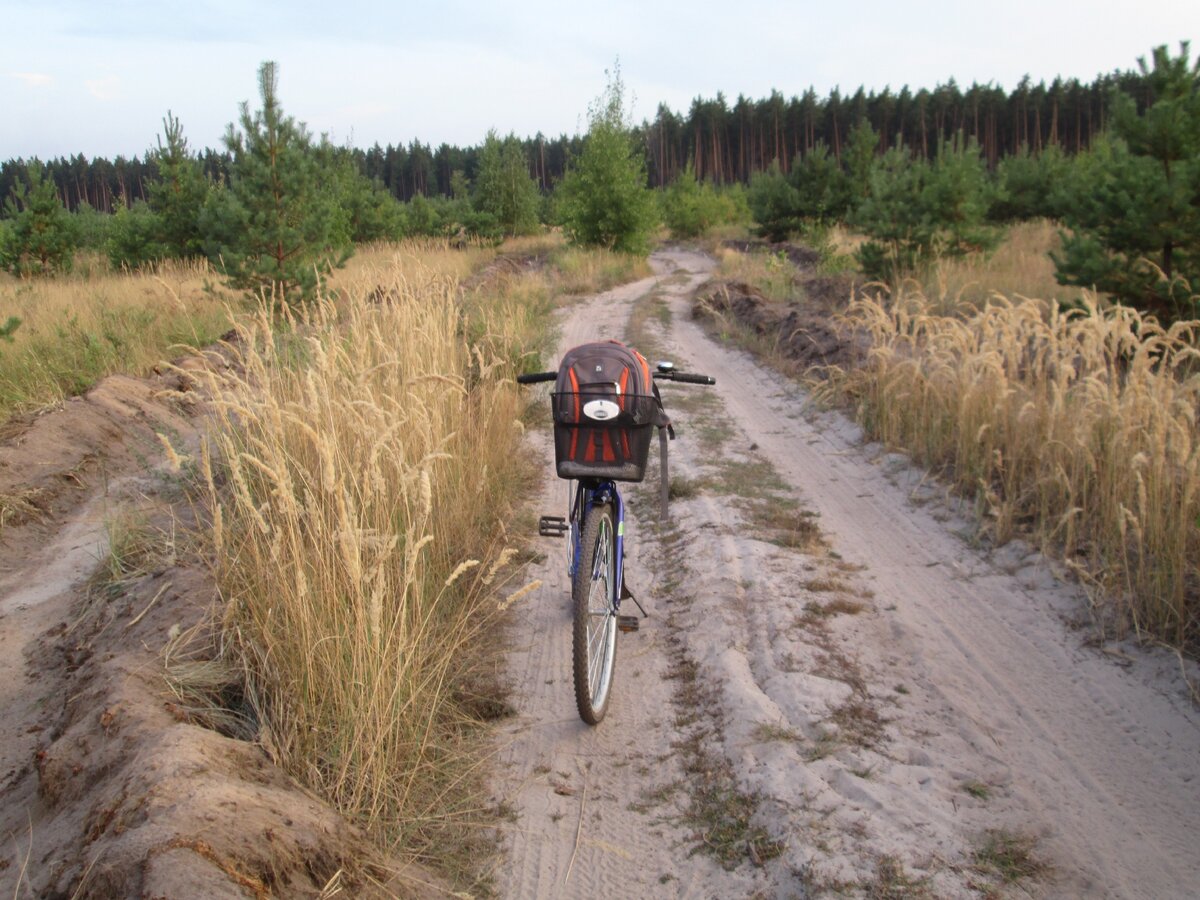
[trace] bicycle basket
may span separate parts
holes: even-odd
[[[660,406],[655,396],[648,364],[638,352],[615,340],[582,345],[567,352],[561,364],[552,400],[557,473],[560,478],[587,478],[640,481],[644,478],[653,426],[660,422]]]
[[[555,447],[557,474],[561,478],[590,478],[637,482],[644,480],[652,434],[658,407],[657,399],[650,395],[626,395],[594,390],[583,392],[562,392],[553,394]]]

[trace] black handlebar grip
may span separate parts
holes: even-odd
[[[523,374],[517,376],[516,381],[521,384],[531,384],[556,380],[558,372],[547,372]]]
[[[672,380],[679,382],[706,385],[715,385],[716,381],[712,376],[677,372],[673,373]]]

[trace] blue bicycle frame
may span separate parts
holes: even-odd
[[[616,483],[610,480],[602,480],[594,482],[580,481],[576,487],[570,520],[571,550],[568,560],[568,577],[574,578],[582,556],[582,526],[588,512],[595,506],[608,503],[612,505],[615,535],[615,574],[612,599],[614,611],[619,612],[623,582],[624,542],[624,503]]]

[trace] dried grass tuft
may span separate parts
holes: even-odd
[[[414,857],[437,858],[486,817],[483,800],[467,789],[479,766],[472,744],[478,717],[465,701],[495,616],[505,579],[496,575],[511,556],[496,538],[522,481],[518,399],[513,377],[526,337],[519,329],[537,318],[508,296],[489,296],[486,312],[465,318],[455,274],[417,265],[404,248],[391,250],[394,266],[362,267],[360,277],[294,314],[264,309],[238,323],[232,366],[210,376],[219,428],[199,461],[213,518],[226,639],[245,670],[245,702],[280,764],[387,843]]]

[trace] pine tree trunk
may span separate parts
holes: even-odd
[[[782,151],[780,144],[780,133],[778,117],[778,112],[774,111],[773,117],[774,135],[774,146],[776,156],[781,158],[786,155]]]

